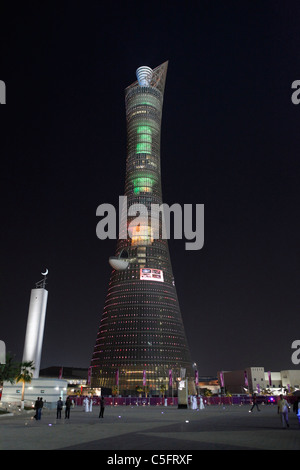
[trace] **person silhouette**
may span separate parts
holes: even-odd
[[[256,394],[254,394],[252,398],[253,402],[253,404],[250,410],[249,409],[249,413],[250,411],[251,413],[256,405],[258,411],[260,411],[259,407],[258,406]]]

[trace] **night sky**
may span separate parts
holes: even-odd
[[[274,371],[298,368],[291,361],[291,343],[300,337],[299,284],[300,197],[299,193],[300,107],[291,103],[292,81],[300,79],[300,5],[298,1],[215,1],[103,2],[96,1],[6,2],[1,11],[0,49],[1,53],[0,79],[6,83],[7,103],[1,110],[1,219],[0,246],[1,320],[0,337],[17,360],[22,359],[30,294],[44,269],[49,268],[47,287],[49,293],[41,367],[58,366],[89,367],[104,304],[111,269],[107,259],[115,252],[116,240],[99,240],[96,235],[96,208],[103,203],[118,204],[118,197],[124,194],[126,153],[125,88],[136,80],[135,71],[140,65],[157,66],[169,60],[162,119],[161,156],[163,199],[166,204],[205,204],[205,244],[200,251],[185,251],[185,240],[170,240],[169,246],[180,306],[193,361],[197,363],[200,375],[216,375],[218,370],[232,370],[255,366]]]

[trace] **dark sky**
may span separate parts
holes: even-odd
[[[96,236],[96,208],[103,203],[118,204],[118,197],[124,193],[126,149],[126,131],[124,89],[136,80],[135,71],[140,64],[155,67],[169,59],[162,121],[161,154],[163,196],[165,204],[205,204],[205,245],[200,251],[185,251],[185,240],[170,240],[169,246],[180,305],[193,361],[197,362],[200,375],[216,375],[218,370],[232,370],[252,366],[261,366],[274,371],[298,368],[291,361],[291,343],[300,337],[299,294],[299,193],[300,107],[291,102],[291,83],[300,79],[300,5],[298,1],[213,1],[106,2],[88,1],[6,2],[1,12],[0,50],[1,56],[0,79],[6,82],[7,104],[1,107],[1,254],[1,322],[0,337],[17,359],[22,360],[30,293],[45,267],[49,269],[48,287],[49,295],[41,367],[57,365],[89,367],[104,304],[110,272],[108,257],[114,254],[115,240],[100,241]]]

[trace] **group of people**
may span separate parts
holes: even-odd
[[[83,401],[83,408],[86,413],[91,412],[93,408],[93,398],[91,397],[85,397],[85,399]],[[104,397],[101,396],[100,399],[100,407],[99,418],[103,418],[104,417],[104,413],[105,403]]]
[[[198,408],[197,399],[197,395],[196,397],[195,395],[190,397],[190,407],[195,410],[200,409],[200,410],[205,408],[202,397],[200,395],[200,399],[199,406]]]
[[[43,399],[42,397],[37,397],[37,399],[35,402],[34,408],[36,412],[34,416],[35,420],[41,420],[42,410],[44,404]],[[65,418],[70,418],[70,411],[72,404],[70,397],[67,397],[66,401],[65,402]],[[61,398],[61,396],[57,402],[57,416],[56,414],[57,419],[61,419],[61,413],[63,409],[63,402]]]
[[[288,428],[289,426],[289,422],[288,415],[290,408],[290,406],[286,399],[284,398],[282,394],[280,394],[279,399],[277,403],[277,413],[280,415],[281,419],[282,427],[284,428]],[[297,414],[299,421],[299,425],[300,423],[300,398],[297,398],[299,399],[295,401],[293,405],[293,411]],[[249,412],[252,412],[255,406],[256,406],[258,411],[260,411],[259,407],[258,406],[256,394],[254,394],[252,398],[253,402],[252,406]]]
[[[83,401],[84,411],[87,412],[92,412],[93,402],[93,398],[87,396]],[[103,418],[104,416],[105,400],[103,396],[101,396],[100,399],[100,407],[99,418]]]
[[[41,420],[42,409],[44,404],[42,397],[37,397],[34,408],[37,413],[33,416],[37,420]],[[70,410],[73,404],[69,396],[68,396],[65,402],[65,419],[70,419]],[[93,401],[91,397],[86,397],[83,403],[85,412],[92,412]],[[56,410],[57,410],[56,418],[61,419],[62,410],[64,405],[61,396],[57,402],[57,406]],[[99,418],[104,418],[105,401],[104,397],[101,396],[100,401],[100,407]]]
[[[36,420],[40,420],[41,418],[42,410],[44,402],[42,397],[37,397],[37,401],[36,399],[34,408],[36,412],[36,415],[35,413],[34,417]]]
[[[92,412],[93,402],[93,401],[92,397],[86,396],[83,401],[83,405],[85,413],[86,412]]]
[[[284,428],[288,428],[289,426],[288,415],[290,408],[290,407],[287,401],[283,397],[283,395],[280,395],[280,398],[277,404],[278,406],[278,412],[281,416],[282,427]],[[297,415],[300,425],[300,398],[299,398],[294,402],[293,406],[293,410]]]
[[[67,397],[65,404],[65,419],[69,419],[70,417],[70,411],[72,404],[70,397]],[[63,407],[63,402],[61,398],[61,396],[57,402],[57,419],[61,419],[61,414]]]
[[[288,414],[290,407],[286,399],[281,394],[277,403],[277,411],[281,418],[282,427],[285,428],[289,427]],[[37,421],[41,419],[42,410],[44,403],[42,397],[37,397],[34,408],[35,408],[36,413],[34,417]],[[200,402],[198,408],[197,400],[197,396],[190,396],[190,403],[191,409],[204,409],[204,405],[202,397],[200,395]],[[83,403],[85,412],[92,412],[93,403],[93,399],[90,397],[85,397]],[[70,397],[67,397],[65,404],[65,419],[70,419],[70,411],[72,404]],[[293,410],[297,415],[300,425],[300,397],[293,403]],[[57,402],[57,419],[61,419],[61,413],[63,409],[63,402],[61,396]],[[100,402],[100,407],[99,418],[104,418],[105,400],[101,395]],[[259,412],[260,410],[257,401],[256,393],[252,398],[252,406],[249,412],[252,412],[255,406]]]

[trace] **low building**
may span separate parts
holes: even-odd
[[[272,391],[273,389],[288,390],[288,391],[293,389],[295,390],[300,389],[300,370],[283,370],[279,372],[266,372],[265,374],[267,383],[267,387]]]
[[[57,400],[61,397],[63,401],[67,395],[67,381],[62,379],[44,378],[36,378],[31,380],[31,382],[25,384],[24,405],[28,407],[33,407],[37,397],[43,397],[44,406],[51,409],[56,407]],[[4,382],[3,387],[1,401],[3,403],[8,403],[16,405],[21,405],[22,393],[22,383],[20,382],[11,384],[10,382]]]
[[[291,391],[299,389],[300,381],[300,370],[284,370],[279,372],[265,371],[263,367],[249,367],[242,370],[228,371],[222,371],[218,372],[218,376],[220,385],[223,390],[232,394],[255,393],[262,393],[267,390],[276,393],[282,393],[284,390]]]
[[[83,387],[87,386],[88,368],[65,367],[55,366],[50,367],[46,368],[40,370],[40,377],[54,378],[58,378],[63,379],[67,381],[68,393],[73,394],[81,391]]]
[[[238,394],[242,394],[248,392],[259,391],[265,388],[265,384],[264,367],[249,367],[242,370],[228,371],[222,371],[218,372],[220,384],[222,390],[231,393]]]
[[[285,370],[281,371],[282,382],[282,386],[285,388],[293,387],[294,388],[300,389],[300,371],[299,369],[297,370]]]
[[[282,381],[281,372],[277,372],[267,371],[269,372],[265,372],[265,378],[267,390],[268,389],[272,391],[272,389],[282,388]]]

